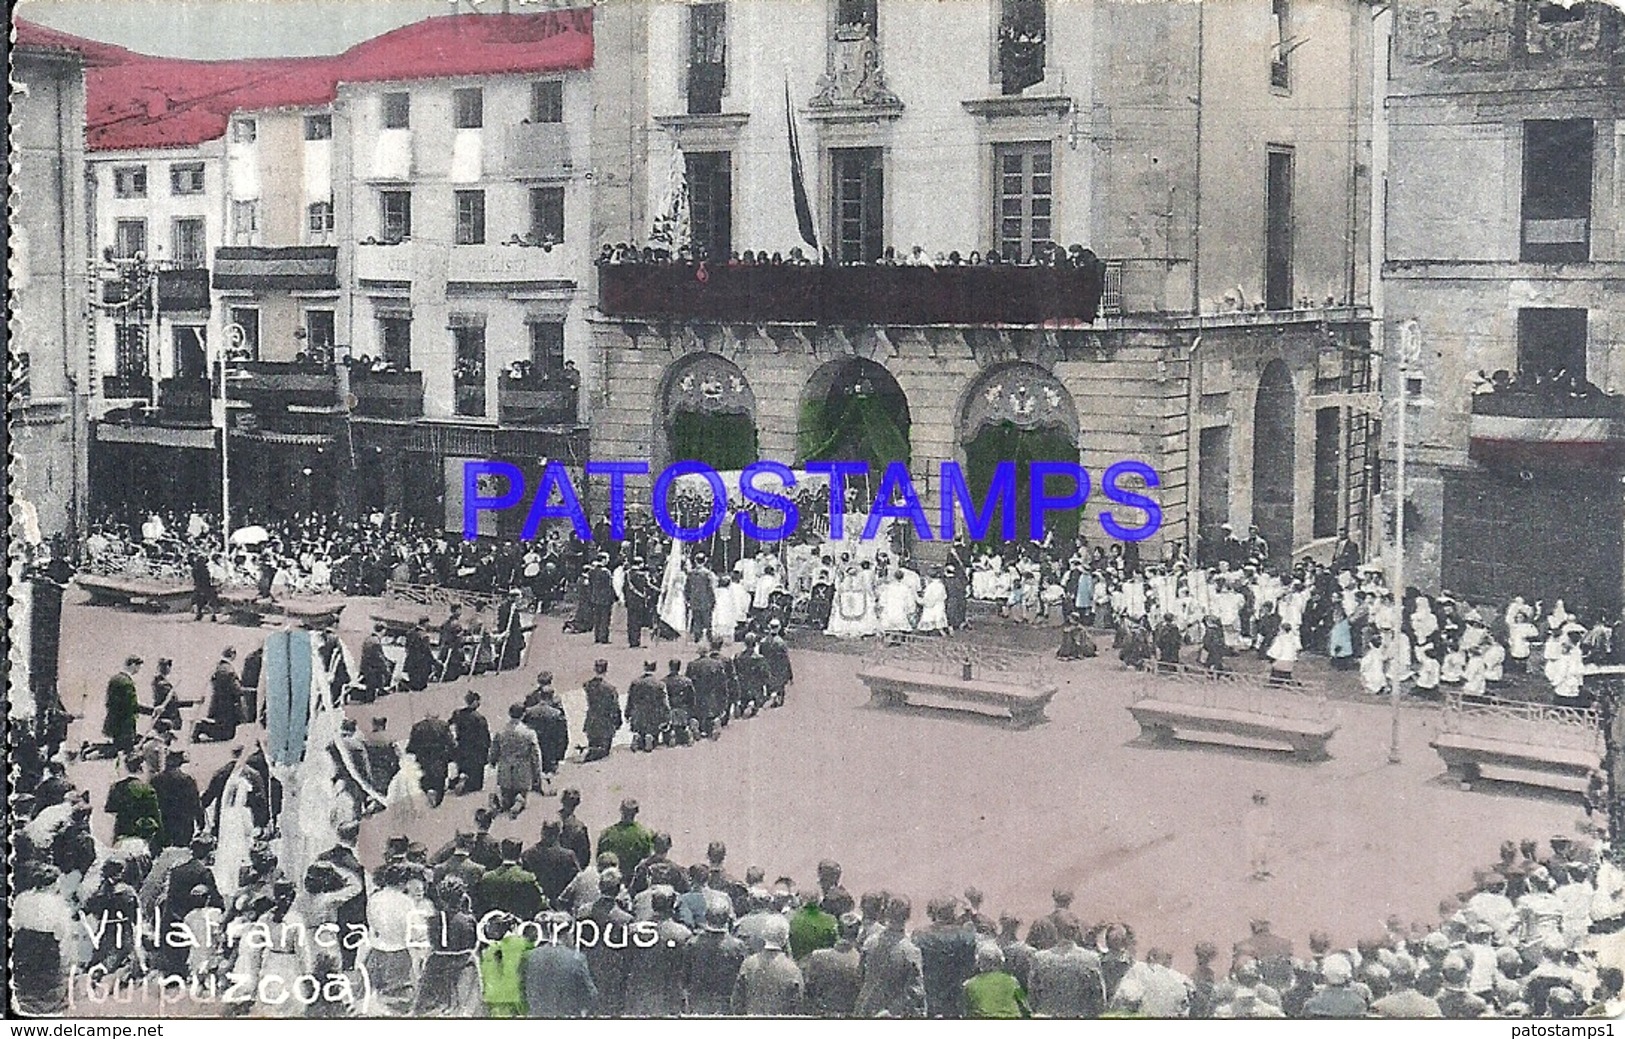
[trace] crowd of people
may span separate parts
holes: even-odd
[[[969,266],[1041,266],[1097,269],[1105,266],[1094,252],[1079,244],[1064,247],[1056,243],[1042,242],[1035,244],[1030,252],[990,249],[985,254],[975,249],[964,252],[957,250],[929,252],[919,244],[906,249],[886,245],[871,265],[885,267],[905,266],[939,268]],[[759,250],[732,251],[725,257],[708,255],[703,246],[683,245],[674,250],[656,245],[640,247],[627,243],[604,243],[597,259],[599,265],[689,263],[708,262],[731,266],[806,266],[829,261],[827,250],[818,257],[809,257],[801,247],[793,247],[787,252]]]
[[[531,843],[490,834],[495,804],[475,810],[473,826],[436,851],[415,840],[397,801],[376,818],[334,810],[334,821],[317,838],[259,751],[236,755],[201,787],[176,749],[156,769],[138,753],[106,795],[115,838],[106,844],[92,833],[90,793],[75,787],[60,758],[25,767],[17,796],[14,987],[25,1013],[61,1012],[72,985],[77,1003],[218,1002],[225,1013],[282,1016],[402,1015],[520,1017],[729,1015],[859,1017],[1457,1018],[1614,1016],[1624,1011],[1620,969],[1599,964],[1599,953],[1625,930],[1625,875],[1600,845],[1555,835],[1543,857],[1536,841],[1510,842],[1427,927],[1390,920],[1385,931],[1341,945],[1316,932],[1303,953],[1259,918],[1223,959],[1218,944],[1202,942],[1183,971],[1168,948],[1140,948],[1131,925],[1114,918],[1085,922],[1068,890],[1055,891],[1053,910],[1030,922],[990,913],[977,889],[931,899],[920,921],[909,897],[874,887],[854,899],[835,860],[820,862],[811,886],[753,865],[736,879],[718,841],[693,865],[674,860],[672,836],[647,827],[631,798],[594,842],[579,816],[581,793],[567,788]],[[315,761],[319,772],[368,747],[343,730]],[[424,782],[408,750],[390,787]],[[493,752],[495,782],[510,789],[506,754]]]

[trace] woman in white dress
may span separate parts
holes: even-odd
[[[1387,660],[1389,652],[1380,634],[1375,634],[1370,637],[1366,650],[1361,658],[1359,667],[1362,685],[1366,692],[1372,695],[1381,695],[1387,688]]]
[[[948,633],[949,627],[946,611],[947,592],[945,584],[942,578],[942,570],[939,568],[933,571],[921,594],[921,610],[916,630],[921,632]]]
[[[711,631],[714,638],[722,639],[726,643],[732,643],[739,618],[733,580],[728,574],[720,574],[718,579],[711,619]]]
[[[892,577],[881,587],[879,595],[878,623],[881,633],[905,633],[913,630],[913,615],[916,599],[905,582],[902,570],[893,571]]]
[[[253,788],[239,760],[239,765],[227,781],[221,799],[215,859],[212,869],[218,891],[229,904],[240,888],[240,876],[242,868],[248,865],[254,830],[253,814],[249,803]]]

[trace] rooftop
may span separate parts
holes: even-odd
[[[77,52],[86,61],[87,147],[92,151],[190,147],[223,136],[232,112],[322,106],[334,100],[338,85],[345,82],[397,82],[463,76],[553,72],[591,68],[593,59],[592,12],[588,7],[528,14],[481,14],[432,17],[372,38],[336,56],[208,61],[150,56],[14,19],[18,46]]]

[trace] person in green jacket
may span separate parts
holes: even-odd
[[[483,948],[480,955],[479,968],[483,998],[489,1018],[512,1018],[525,1016],[526,1008],[523,997],[523,961],[526,954],[535,944],[514,928],[518,922],[513,916],[505,916],[487,924],[487,932],[497,937]]]
[[[131,655],[125,662],[124,669],[113,676],[107,684],[103,734],[110,741],[115,752],[120,754],[127,753],[135,746],[137,718],[140,713],[151,713],[151,709],[140,704],[134,677],[143,662],[140,657]]]
[[[618,859],[623,876],[631,877],[639,864],[653,853],[654,845],[654,833],[636,820],[640,805],[633,799],[625,799],[620,806],[621,820],[605,829],[600,835],[597,846],[597,854],[611,853]]]
[[[963,986],[967,1019],[1015,1019],[1032,1017],[1026,993],[1014,976],[1004,971],[1004,957],[1002,951],[989,941],[978,944],[976,956],[976,975],[967,980]]]
[[[838,936],[839,925],[838,918],[823,910],[817,901],[809,901],[794,913],[789,920],[790,932],[789,943],[792,956],[799,963],[803,961],[815,950],[834,947]]]
[[[155,855],[164,845],[160,807],[156,792],[142,775],[143,765],[141,757],[132,754],[126,760],[127,776],[113,785],[109,790],[104,810],[114,817],[114,839],[136,835],[148,840],[151,850]]]

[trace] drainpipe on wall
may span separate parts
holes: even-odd
[[[1200,295],[1201,257],[1200,244],[1202,208],[1203,86],[1205,76],[1204,55],[1205,31],[1205,4],[1199,4],[1198,8],[1196,110],[1195,141],[1196,149],[1194,169],[1194,207],[1192,237],[1192,313],[1200,320]]]
[[[1195,565],[1200,518],[1199,472],[1200,414],[1201,386],[1198,357],[1204,339],[1199,331],[1191,342],[1187,352],[1187,474],[1195,473],[1198,483],[1195,487],[1187,477],[1186,492],[1187,556],[1191,564]],[[1200,318],[1198,314],[1198,329],[1200,329]]]

